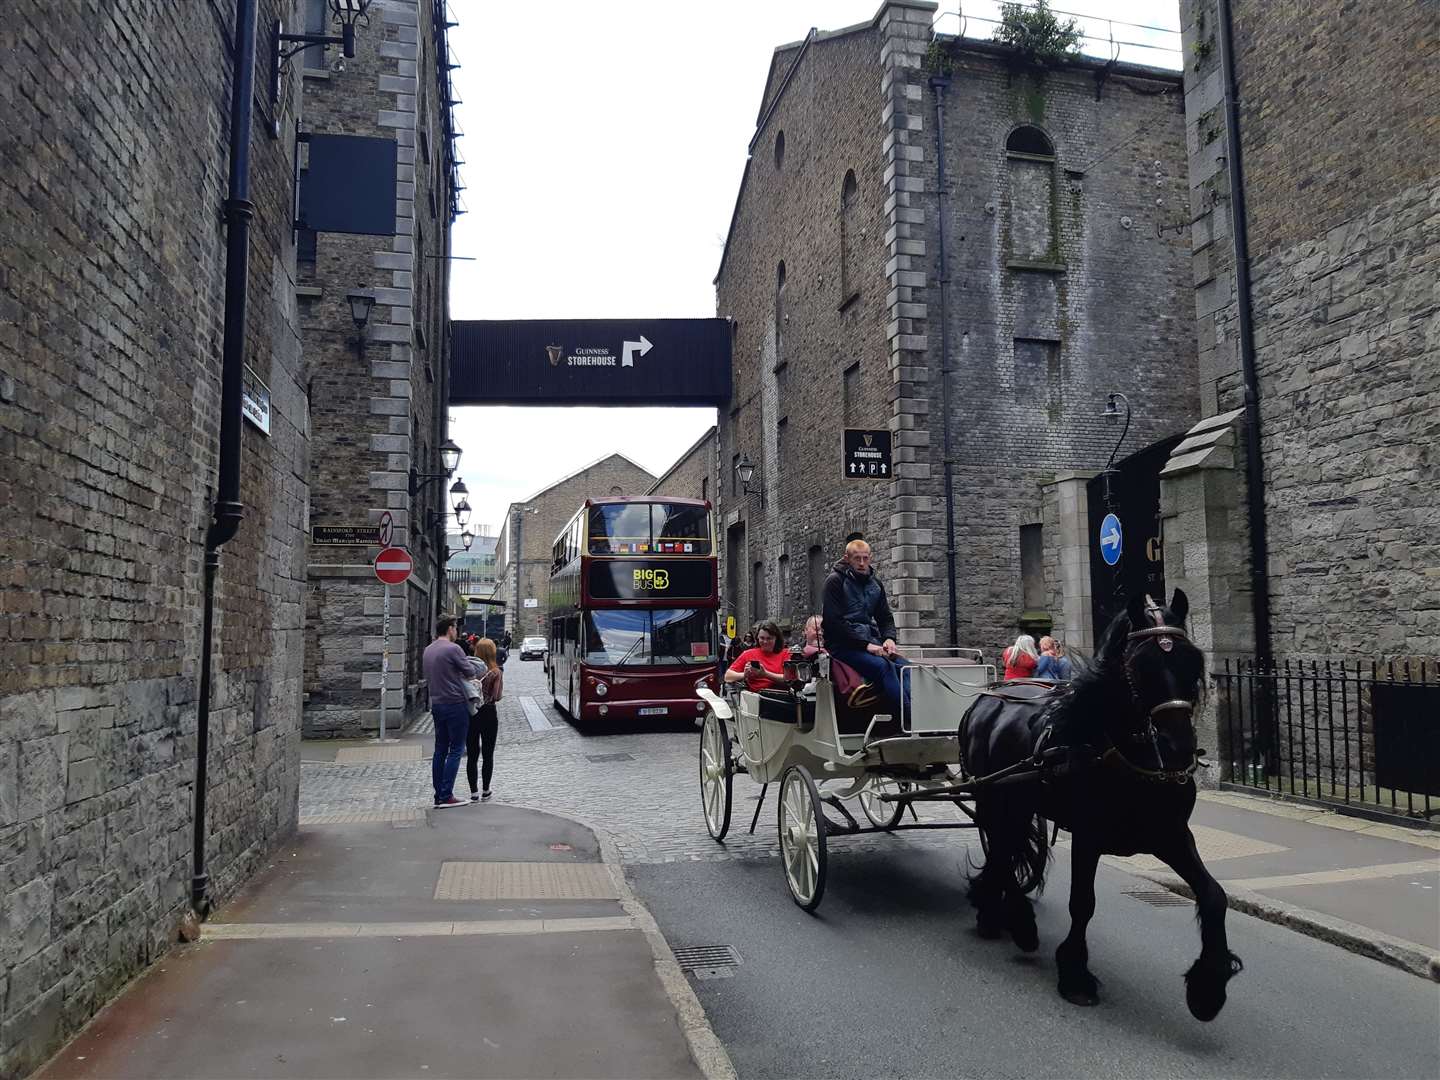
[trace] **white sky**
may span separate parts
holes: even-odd
[[[458,98],[465,213],[454,226],[453,254],[476,259],[452,263],[452,318],[710,317],[716,314],[713,284],[773,48],[803,38],[811,26],[833,30],[871,19],[880,0],[730,0],[722,5],[672,0],[531,0],[518,4],[449,0],[459,25],[450,31]],[[451,434],[464,451],[458,474],[466,478],[474,523],[498,531],[507,503],[525,498],[588,463],[618,450],[658,476],[716,420],[713,408],[452,408]],[[1178,30],[1176,0],[1061,0],[1056,8]],[[968,36],[988,38],[998,5],[991,0],[967,0]],[[1178,67],[1178,55],[1133,50],[1124,59]],[[958,33],[955,0],[942,0],[939,31]],[[1141,41],[1141,31],[1116,26],[1116,39]],[[1085,20],[1086,32],[1107,36],[1105,23]],[[1176,48],[1174,36],[1148,36]]]

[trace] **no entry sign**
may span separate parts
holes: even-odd
[[[391,547],[383,549],[376,558],[374,564],[375,576],[382,582],[388,585],[397,585],[406,582],[413,569],[413,561],[407,550],[399,547]]]

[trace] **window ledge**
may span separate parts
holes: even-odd
[[[331,76],[331,72],[328,68],[306,68],[302,67],[302,78],[330,80]]]
[[[1065,273],[1067,269],[1066,265],[1061,263],[1039,260],[1007,259],[1005,265],[1006,270],[1013,270],[1060,274]]]
[[[295,294],[298,298],[307,299],[321,298],[323,295],[323,289],[319,286],[297,284],[294,288]]]

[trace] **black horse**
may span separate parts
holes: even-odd
[[[1174,869],[1195,894],[1203,952],[1185,975],[1187,1005],[1197,1020],[1212,1020],[1226,1003],[1226,982],[1243,968],[1227,945],[1224,925],[1227,897],[1201,861],[1188,821],[1197,796],[1192,775],[1199,761],[1192,715],[1203,694],[1204,660],[1183,629],[1188,599],[1177,589],[1167,610],[1150,600],[1136,601],[1110,625],[1093,664],[1082,667],[1068,685],[1052,690],[1033,684],[1008,684],[976,700],[958,729],[966,771],[972,777],[1007,775],[977,786],[974,811],[988,857],[969,889],[981,934],[994,937],[1007,932],[1024,952],[1039,948],[1034,909],[1025,892],[1042,884],[1047,860],[1043,817],[1066,827],[1072,835],[1071,931],[1056,953],[1059,994],[1076,1005],[1096,1005],[1099,984],[1089,970],[1085,932],[1095,908],[1094,878],[1101,855],[1154,854]]]

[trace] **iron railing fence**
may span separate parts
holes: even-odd
[[[1246,659],[1225,661],[1224,670],[1214,672],[1223,779],[1237,785],[1347,806],[1364,812],[1431,820],[1440,814],[1440,683],[1435,660],[1422,659],[1381,662],[1347,661],[1290,661],[1268,665]]]

